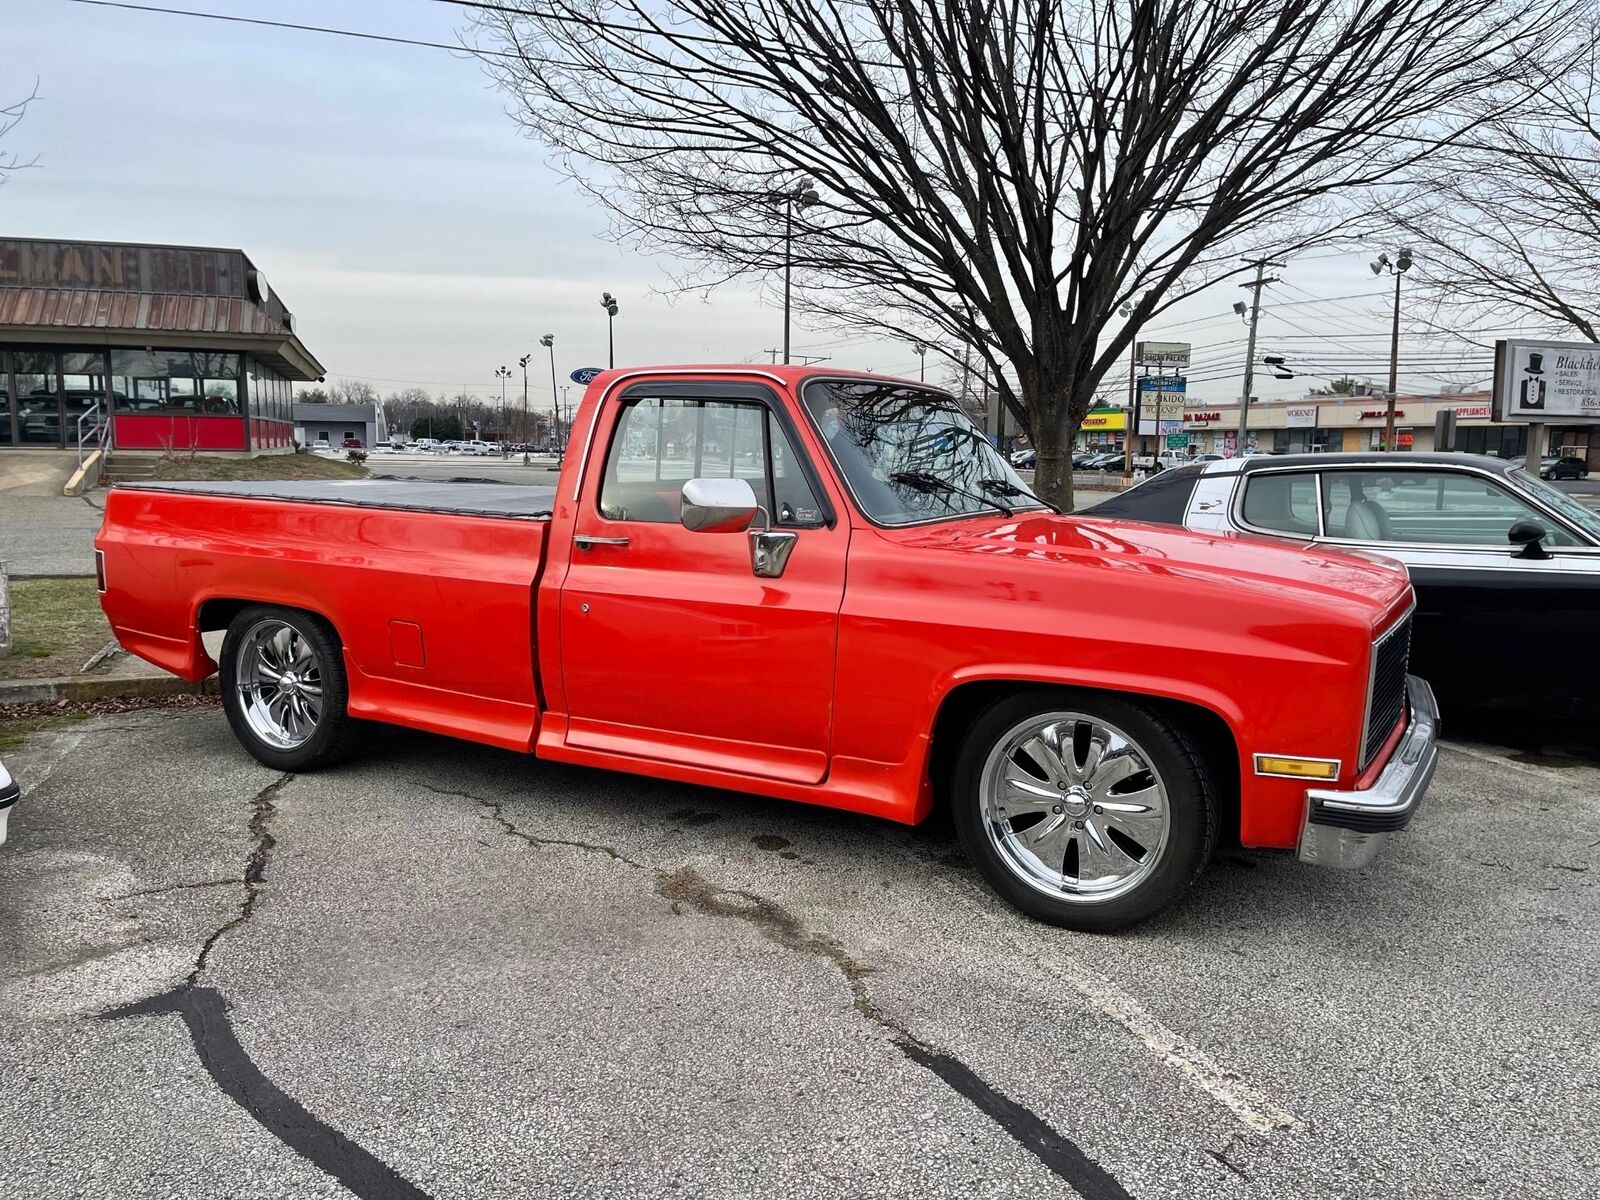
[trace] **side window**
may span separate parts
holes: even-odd
[[[1283,473],[1247,474],[1242,513],[1244,522],[1251,527],[1308,537],[1318,536],[1317,491],[1315,474]]]
[[[1576,539],[1497,482],[1466,472],[1404,470],[1329,472],[1323,478],[1329,497],[1328,536],[1358,540],[1402,543],[1486,546],[1510,549],[1507,532],[1517,520],[1534,520],[1550,531],[1545,543],[1560,546],[1577,544]]]
[[[682,485],[692,478],[743,478],[749,481],[760,503],[773,515],[774,525],[804,526],[822,524],[821,512],[796,455],[781,427],[764,405],[668,397],[639,399],[629,403],[620,416],[613,435],[599,501],[600,513],[608,519],[677,524]]]

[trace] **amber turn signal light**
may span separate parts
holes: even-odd
[[[1340,765],[1339,760],[1271,755],[1255,755],[1256,774],[1325,780],[1334,780],[1338,777]]]

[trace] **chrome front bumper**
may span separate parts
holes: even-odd
[[[1408,826],[1431,780],[1437,761],[1438,707],[1429,684],[1415,676],[1406,677],[1410,720],[1391,758],[1370,789],[1353,791],[1316,788],[1308,790],[1297,855],[1301,861],[1340,868],[1360,868],[1371,862],[1391,834]]]

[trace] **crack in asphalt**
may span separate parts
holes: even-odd
[[[252,843],[241,878],[176,884],[127,893],[117,899],[195,888],[242,885],[246,892],[238,913],[206,938],[186,979],[166,992],[103,1012],[100,1020],[175,1014],[183,1020],[202,1066],[223,1093],[288,1148],[332,1177],[361,1200],[431,1200],[430,1196],[369,1151],[314,1114],[265,1075],[251,1058],[232,1027],[229,1003],[218,989],[197,984],[213,949],[224,935],[250,920],[257,906],[276,839],[269,827],[276,810],[274,799],[296,776],[286,772],[253,795],[248,829]]]
[[[273,801],[280,791],[296,777],[287,772],[258,791],[251,801],[252,813],[247,828],[254,841],[241,879],[228,882],[243,883],[245,895],[237,915],[219,927],[206,938],[196,957],[193,968],[186,980],[187,986],[194,986],[205,969],[212,950],[227,933],[250,920],[258,902],[267,867],[276,839],[268,827],[276,809]]]
[[[877,969],[851,955],[832,938],[807,929],[797,916],[768,898],[744,890],[717,887],[687,865],[670,872],[641,863],[604,844],[541,837],[524,831],[503,814],[503,802],[474,794],[421,785],[432,793],[474,800],[505,834],[533,847],[563,846],[601,853],[632,868],[653,873],[656,893],[671,902],[674,913],[685,903],[703,915],[746,922],[768,940],[790,951],[822,958],[837,968],[847,983],[856,1013],[885,1031],[896,1050],[931,1073],[981,1111],[1051,1171],[1072,1186],[1084,1200],[1133,1200],[1113,1176],[1037,1114],[999,1091],[962,1062],[922,1040],[889,1015],[872,999],[866,981]]]
[[[207,889],[226,886],[238,885],[241,881],[235,877],[225,879],[169,884],[126,892],[100,898],[102,903],[109,903],[133,898],[157,895],[183,890]]]

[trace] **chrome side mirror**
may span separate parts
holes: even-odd
[[[695,478],[687,481],[682,487],[680,521],[685,528],[692,531],[713,533],[740,532],[747,529],[760,509],[755,493],[747,480],[739,478]]]
[[[685,482],[681,494],[680,522],[685,528],[697,532],[739,532],[748,530],[751,570],[755,576],[763,578],[780,578],[799,536],[793,531],[773,531],[769,516],[760,505],[749,481],[737,478],[714,479],[696,478]],[[748,528],[759,513],[764,527],[758,530]]]

